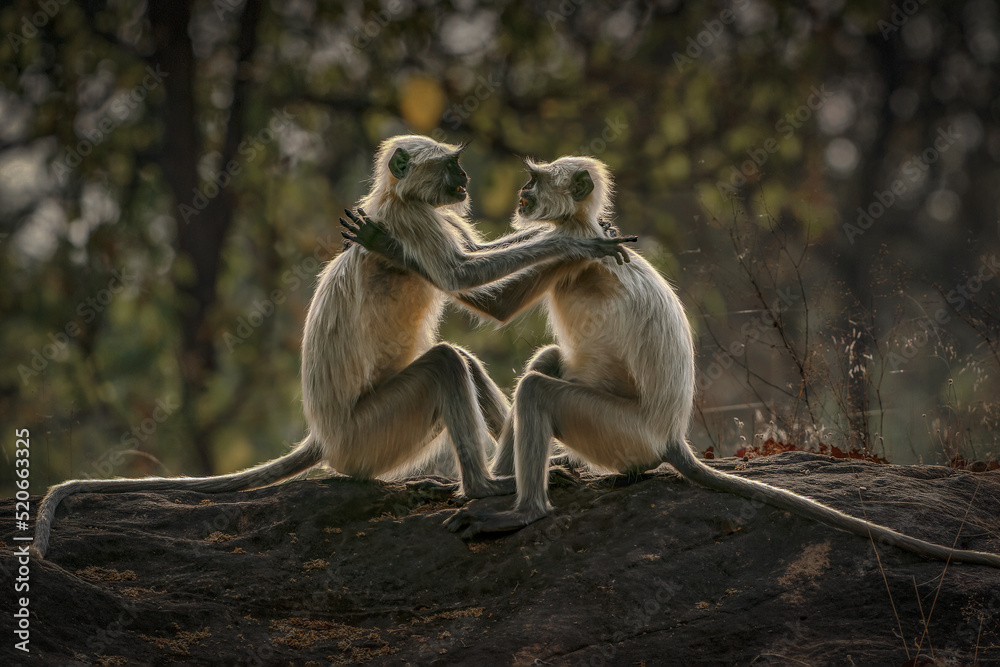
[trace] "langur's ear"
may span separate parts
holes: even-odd
[[[532,180],[537,178],[538,174],[538,171],[536,166],[532,159],[526,156],[518,156],[521,160],[524,169]]]
[[[404,178],[410,165],[410,156],[406,150],[400,147],[396,149],[390,158],[388,164],[390,172],[395,178],[400,179]]]
[[[595,186],[590,174],[587,170],[581,170],[576,172],[573,176],[570,188],[570,193],[574,201],[581,201],[593,191]]]

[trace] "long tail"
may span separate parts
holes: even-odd
[[[311,434],[291,452],[276,459],[241,472],[211,477],[190,477],[95,480],[71,480],[51,487],[41,503],[36,518],[35,535],[32,550],[39,558],[44,558],[49,543],[50,531],[56,509],[64,498],[77,493],[111,493],[168,490],[187,490],[208,493],[216,493],[246,490],[265,486],[308,470],[323,460],[323,447]]]
[[[677,447],[673,447],[665,460],[676,468],[681,474],[704,487],[737,495],[766,503],[862,537],[875,539],[930,558],[974,563],[1000,568],[1000,555],[984,552],[951,548],[905,535],[883,526],[848,515],[796,493],[760,482],[720,472],[702,463],[684,442]]]

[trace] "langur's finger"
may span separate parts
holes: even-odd
[[[344,210],[347,216],[354,222],[360,225],[361,221],[351,210],[345,208]]]

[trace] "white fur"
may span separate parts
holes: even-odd
[[[363,436],[346,427],[357,399],[382,380],[410,365],[436,342],[446,296],[415,273],[386,271],[380,259],[354,244],[323,269],[305,324],[302,355],[303,407],[312,432],[324,446],[328,464],[342,473],[369,476],[384,476],[394,471],[381,469],[354,446],[354,441]],[[469,200],[437,207],[426,202],[429,193],[416,190],[410,183],[426,184],[419,171],[428,159],[443,157],[458,150],[457,146],[441,144],[423,136],[403,135],[384,141],[376,152],[371,190],[358,204],[367,214],[384,225],[412,256],[418,256],[432,274],[448,272],[448,263],[434,264],[435,260],[460,252],[460,241],[452,225],[462,227],[470,235],[477,234],[468,219]],[[399,181],[389,171],[388,162],[397,148],[403,148],[411,155],[414,173]],[[374,456],[376,447],[367,448]],[[403,463],[408,471],[411,460]]]
[[[646,434],[640,439],[590,462],[602,468],[627,469],[658,461],[671,444],[685,441],[692,412],[695,368],[691,330],[677,295],[661,274],[637,253],[629,252],[630,261],[620,265],[612,258],[567,264],[547,295],[548,319],[566,362],[565,377],[597,388],[607,384],[606,378],[626,374],[634,382],[641,408],[641,421],[631,425],[630,431]],[[599,220],[611,214],[614,189],[611,173],[603,162],[590,157],[562,157],[550,163],[526,162],[528,168],[540,182],[534,192],[539,201],[530,214],[515,213],[515,224],[522,227],[537,224],[551,225],[553,235],[576,237],[603,236]],[[598,262],[605,278],[602,288],[613,292],[613,297],[601,300],[599,310],[595,310],[589,284],[577,285],[579,275]],[[581,170],[589,171],[595,188],[583,201],[575,202],[567,192],[574,174]]]

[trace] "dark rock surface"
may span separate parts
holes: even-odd
[[[262,490],[206,496],[188,492],[74,496],[59,509],[47,560],[30,564],[31,655],[13,650],[10,604],[16,562],[11,521],[4,524],[2,555],[5,587],[0,660],[5,664],[258,664],[655,665],[672,664],[891,665],[922,664],[1000,665],[1000,569],[934,562],[887,547],[879,548],[881,567],[870,542],[749,501],[693,486],[665,467],[638,481],[606,476],[552,489],[555,515],[510,536],[465,542],[440,526],[455,506],[398,484],[361,483],[343,478],[298,481]],[[892,466],[789,453],[744,463],[734,458],[711,462],[717,467],[791,489],[861,516],[860,486],[868,518],[924,539],[951,544],[963,525],[957,546],[1000,553],[1000,471],[974,473],[935,466]],[[513,500],[506,497],[474,502],[504,508]],[[13,500],[3,500],[3,516],[14,516]]]

